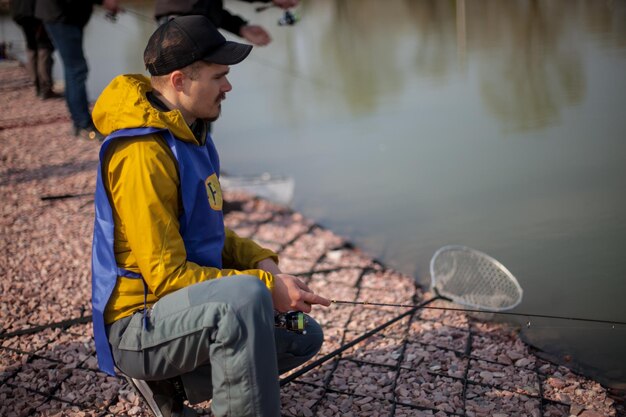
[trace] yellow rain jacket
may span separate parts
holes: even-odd
[[[255,269],[258,262],[264,259],[271,258],[278,262],[277,254],[262,248],[251,240],[239,237],[232,231],[226,228],[226,238],[222,254],[224,269],[201,266],[187,260],[183,241],[179,231],[180,200],[177,162],[166,142],[159,134],[116,140],[109,146],[103,162],[103,181],[112,205],[115,227],[114,253],[119,267],[142,275],[149,289],[146,301],[149,306],[167,294],[190,285],[207,280],[237,274],[245,274],[259,277],[269,289],[273,289],[274,277],[266,271]],[[145,127],[168,128],[178,140],[199,144],[178,110],[163,112],[154,108],[145,96],[151,89],[150,80],[141,75],[122,75],[113,80],[97,100],[92,116],[97,129],[106,136],[119,129]],[[144,285],[140,279],[119,277],[105,311],[105,322],[109,324],[144,308]]]

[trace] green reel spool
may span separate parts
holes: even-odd
[[[307,322],[305,314],[303,312],[295,311],[284,313],[275,312],[275,323],[276,327],[282,328],[298,333],[305,334]]]

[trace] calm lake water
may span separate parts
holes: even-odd
[[[295,209],[345,237],[381,261],[427,284],[429,260],[438,247],[448,244],[463,244],[490,254],[510,269],[526,292],[518,312],[626,321],[626,46],[626,1],[535,1],[305,0],[299,9],[301,21],[293,27],[278,27],[279,9],[256,13],[252,4],[230,1],[226,7],[271,30],[273,44],[255,49],[247,61],[230,69],[233,86],[213,131],[225,170],[233,174],[288,174],[296,179]],[[626,387],[626,327],[563,321],[533,319],[524,330],[526,340],[607,384]],[[152,7],[150,2],[128,4],[128,12],[111,24],[99,10],[87,28],[85,45],[91,68],[88,88],[93,99],[117,73],[143,71],[141,56],[145,42],[155,27],[151,19]],[[0,34],[19,48],[20,33],[4,18]]]

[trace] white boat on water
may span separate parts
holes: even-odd
[[[295,187],[295,181],[292,177],[286,176],[273,176],[268,173],[264,173],[257,176],[231,176],[227,174],[220,176],[220,184],[224,191],[228,192],[241,191],[266,200],[285,205],[290,205],[293,199]]]

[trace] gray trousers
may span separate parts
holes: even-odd
[[[212,411],[215,416],[245,416],[274,417],[280,416],[280,404],[278,375],[307,361],[320,349],[323,339],[321,327],[308,317],[307,333],[303,335],[275,327],[271,294],[258,278],[250,276],[233,276],[196,284],[167,295],[154,304],[146,315],[146,325],[143,324],[144,313],[140,312],[117,321],[109,327],[109,339],[116,365],[125,375],[142,380],[160,380],[180,376],[188,399],[193,404],[212,399]]]

